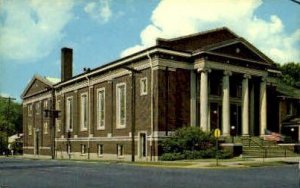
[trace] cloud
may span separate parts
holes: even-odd
[[[71,20],[72,16],[71,10],[73,6],[73,0],[63,0],[65,1],[57,0],[48,1],[38,0],[29,0],[19,1],[15,0],[9,1],[0,0],[1,9],[0,16],[0,57],[15,60],[27,60],[34,61],[48,55],[53,49],[55,44],[63,38],[63,30],[67,23]]]
[[[256,16],[255,12],[262,4],[262,0],[253,0],[249,1],[241,0],[204,1],[194,0],[189,0],[188,2],[179,0],[162,0],[154,10],[152,13],[151,23],[140,33],[141,43],[124,50],[121,54],[122,57],[130,54],[150,46],[154,45],[157,37],[168,38],[176,37],[210,29],[226,26],[253,44],[272,59],[278,62],[300,61],[300,54],[295,46],[299,45],[300,39],[300,29],[289,35],[285,32],[284,25],[279,17],[271,14],[268,20],[261,19]]]
[[[112,12],[110,6],[110,4],[111,0],[102,0],[95,2],[91,2],[85,5],[87,6],[84,7],[84,11],[90,16],[94,19],[98,21],[103,23],[107,23],[110,19],[112,16]]]

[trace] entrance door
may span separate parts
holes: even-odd
[[[230,107],[230,129],[232,134],[237,135],[241,135],[241,106],[237,104],[231,104]]]
[[[140,151],[139,149],[140,153],[139,154],[141,158],[144,157],[146,157],[146,149],[147,145],[145,144],[147,144],[146,139],[146,134],[144,133],[140,133],[140,143],[139,141],[140,145],[139,147]]]

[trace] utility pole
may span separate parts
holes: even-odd
[[[131,72],[131,82],[132,86],[131,89],[132,93],[131,104],[132,108],[131,113],[132,120],[131,133],[131,139],[132,143],[131,147],[132,151],[131,150],[132,156],[132,157],[131,161],[134,162],[135,160],[135,118],[136,120],[135,115],[135,92],[136,94],[135,87],[135,76],[136,72],[138,74],[142,72],[140,71],[130,67],[124,66],[126,67],[121,67]]]
[[[9,129],[10,113],[10,108],[11,102],[12,100],[16,100],[16,98],[8,97],[0,97],[6,100],[8,100],[7,110],[6,115],[6,119],[7,123],[6,128],[6,142],[8,148],[8,133]],[[7,153],[6,153],[7,155],[9,154]]]

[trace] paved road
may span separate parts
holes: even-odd
[[[274,167],[254,168],[232,169],[183,169],[140,167],[123,164],[91,163],[56,161],[29,160],[16,159],[0,158],[0,188],[16,188],[20,187],[31,188],[56,187],[54,188],[65,187],[71,188],[82,187],[126,187],[132,188],[137,187],[149,188],[164,187],[170,187],[174,188],[181,187],[186,187],[190,188],[194,187],[213,188],[241,188],[245,187],[254,188],[285,188],[298,188],[298,165],[293,165]]]

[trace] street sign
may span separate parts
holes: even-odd
[[[221,134],[220,128],[219,130],[218,128],[214,130],[214,136],[215,138],[219,138]]]

